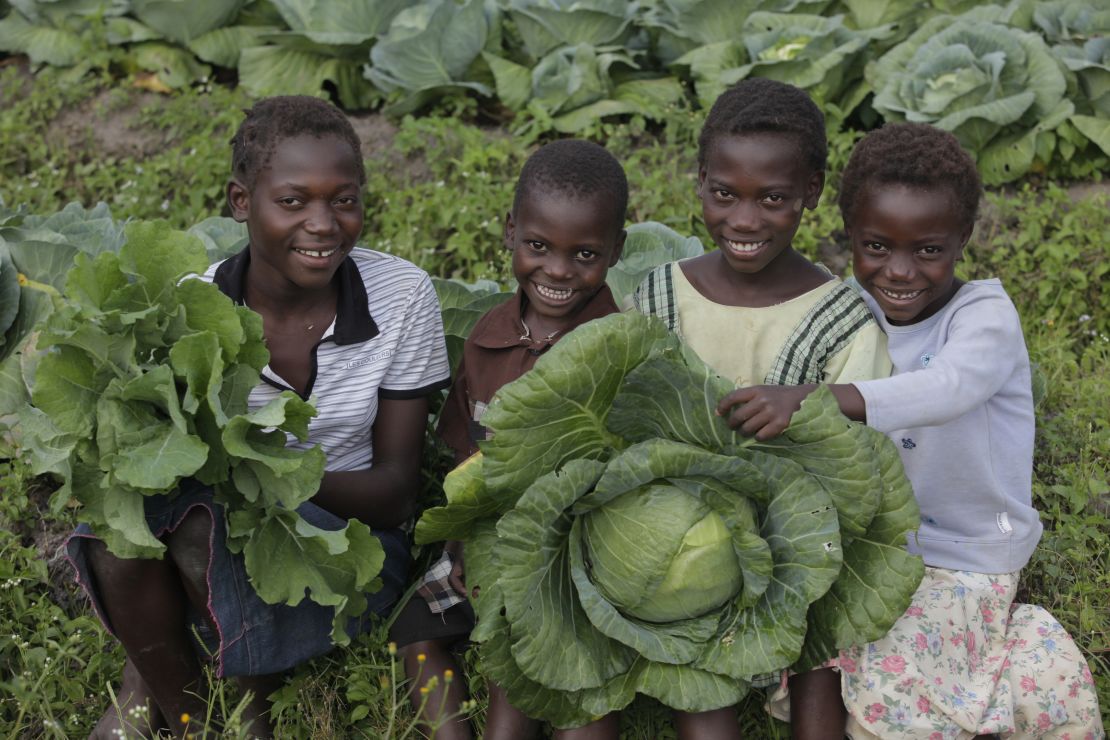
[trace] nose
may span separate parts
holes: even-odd
[[[573,260],[557,255],[549,255],[545,261],[543,270],[552,280],[559,281],[563,281],[571,279],[574,274],[574,267]]]
[[[758,204],[747,200],[740,199],[735,202],[729,211],[727,219],[728,227],[740,233],[756,231],[760,224],[760,214]]]
[[[894,250],[886,263],[886,272],[889,279],[893,281],[908,282],[915,276],[915,269],[912,255],[903,253],[898,250]]]
[[[305,231],[311,234],[319,234],[324,235],[332,233],[337,229],[337,222],[329,203],[319,203],[309,207],[304,223]]]

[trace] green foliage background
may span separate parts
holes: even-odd
[[[1110,297],[1105,286],[1110,254],[1110,199],[1098,178],[1075,184],[1034,176],[1017,186],[991,190],[961,272],[966,277],[1000,276],[1021,313],[1029,349],[1042,381],[1033,494],[1046,524],[1045,536],[1024,576],[1023,598],[1049,608],[1083,647],[1096,677],[1105,718],[1110,707],[1110,437],[1105,409],[1110,408]],[[0,200],[38,214],[54,213],[69,201],[106,202],[117,220],[163,218],[182,228],[221,213],[229,155],[227,140],[249,100],[244,92],[215,85],[152,98],[94,75],[73,82],[48,69],[32,81],[14,64],[0,71]],[[123,656],[79,599],[56,549],[68,524],[43,520],[49,487],[29,475],[6,434],[0,477],[0,736],[82,737],[109,701],[108,689],[117,679]],[[507,281],[510,272],[499,234],[516,175],[531,146],[498,127],[485,128],[463,121],[476,113],[472,104],[455,101],[433,116],[403,119],[389,143],[365,151],[369,177],[365,244],[410,258],[437,276]],[[280,733],[298,737],[398,737],[406,734],[411,716],[398,692],[398,673],[380,632],[295,671],[277,697]],[[700,115],[680,106],[661,111],[659,124],[634,116],[620,123],[597,123],[586,132],[622,158],[632,186],[631,221],[660,220],[683,234],[704,235],[694,191],[695,141]],[[857,134],[831,133],[832,173],[820,207],[806,217],[795,242],[807,255],[844,270],[843,241],[835,202],[836,177]],[[157,145],[139,152],[100,156],[93,125],[137,112],[135,137],[157,134]],[[639,701],[622,720],[626,738],[673,738],[668,714],[654,703]],[[785,727],[767,720],[753,696],[740,707],[748,737],[787,737]],[[445,457],[434,446],[426,452],[427,502],[434,500]],[[235,737],[236,698],[231,687],[216,683],[211,690]],[[84,122],[58,137],[59,122],[76,110]],[[485,701],[477,681],[475,716],[481,723]]]

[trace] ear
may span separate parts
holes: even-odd
[[[610,256],[609,263],[608,265],[610,268],[616,265],[622,254],[627,234],[626,230],[622,229],[619,233],[614,243],[614,247]]]
[[[962,234],[960,244],[956,254],[956,261],[962,260],[964,251],[974,230],[974,223],[973,225],[968,226],[964,233]]]
[[[707,176],[707,169],[704,165],[700,165],[698,171],[696,191],[699,198],[702,196],[702,193]]]
[[[513,252],[515,239],[515,223],[511,212],[507,212],[505,218],[503,233],[503,242],[506,249]]]
[[[236,180],[230,180],[226,187],[226,196],[230,212],[234,220],[241,223],[246,221],[249,215],[250,196],[248,190],[243,184]]]
[[[817,207],[825,182],[825,175],[824,171],[814,171],[807,184],[803,204],[805,208],[812,210]]]

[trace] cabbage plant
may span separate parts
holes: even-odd
[[[697,49],[676,60],[675,66],[689,65],[702,105],[709,106],[725,88],[749,76],[767,77],[792,84],[807,90],[832,114],[830,104],[837,105],[836,115],[842,119],[858,105],[870,90],[862,80],[864,55],[869,45],[891,35],[893,27],[886,25],[860,31],[848,28],[840,15],[829,18],[814,15],[757,11],[747,17],[738,41],[729,41]]]
[[[732,388],[682,345],[658,320],[631,313],[608,316],[576,329],[541,358],[533,370],[500,390],[482,420],[494,436],[446,479],[447,505],[426,511],[415,529],[421,543],[450,538],[465,540],[468,584],[478,587],[476,640],[483,673],[503,687],[515,707],[561,727],[577,726],[628,704],[641,692],[679,710],[702,711],[732,705],[747,693],[753,678],[791,666],[803,670],[820,664],[840,647],[877,638],[902,614],[924,571],[920,559],[906,553],[906,534],[917,526],[918,510],[895,448],[884,435],[844,419],[826,390],[809,397],[783,437],[762,444],[736,434],[715,413],[715,403]]]
[[[616,46],[596,47],[582,42],[576,46],[560,47],[543,58],[532,68],[489,53],[482,54],[495,77],[498,97],[507,106],[516,111],[526,110],[544,126],[566,133],[580,132],[607,115],[638,114],[655,119],[668,107],[678,102],[684,95],[680,84],[674,77],[642,77],[635,74],[639,62],[625,48]]]
[[[626,45],[634,28],[631,24],[639,3],[622,0],[506,0],[504,5],[520,36],[526,53],[534,60],[538,60],[559,47],[586,44],[593,46]]]
[[[1064,72],[1040,35],[969,15],[960,17],[942,16],[927,21],[905,41],[888,52],[866,70],[867,78],[876,92],[872,105],[886,119],[928,123],[950,131],[977,157],[986,182],[993,184],[1018,178],[1029,170],[1038,151],[1036,137],[1050,132],[1070,116],[1075,108],[1065,97],[1067,82]],[[1043,162],[1046,147],[1040,149]]]
[[[820,14],[830,5],[830,0],[651,0],[641,22],[654,34],[656,50],[663,63],[669,64],[685,54],[704,46],[734,42],[742,37],[746,20],[755,11]]]
[[[494,7],[487,8],[483,0],[467,0],[461,4],[451,0],[432,0],[405,9],[394,18],[387,33],[383,34],[370,51],[371,64],[364,67],[364,75],[384,92],[400,91],[406,95],[403,101],[394,105],[391,112],[402,113],[413,110],[434,96],[450,88],[471,89],[489,97],[493,91],[488,85],[470,78],[469,70],[482,51],[496,26],[498,13]]]

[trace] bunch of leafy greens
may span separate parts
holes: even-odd
[[[286,447],[287,434],[305,441],[314,407],[289,391],[252,413],[247,399],[269,357],[263,342],[261,317],[223,295],[216,286],[197,279],[178,280],[185,274],[204,271],[209,264],[202,242],[161,222],[135,222],[126,228],[123,247],[91,257],[79,252],[37,340],[39,354],[29,406],[22,409],[20,422],[35,474],[55,473],[65,482],[50,502],[55,513],[74,498],[79,504],[78,519],[88,524],[116,556],[162,558],[166,546],[150,532],[143,515],[145,496],[176,493],[187,477],[213,488],[226,513],[228,548],[243,555],[252,586],[266,602],[295,605],[306,598],[335,609],[333,640],[346,643],[346,620],[365,611],[365,592],[376,590],[384,552],[368,527],[354,519],[337,532],[315,528],[295,511],[316,492],[326,464],[321,448],[298,450]]]
[[[504,688],[515,707],[562,727],[577,726],[628,704],[641,692],[677,709],[700,712],[733,704],[748,692],[751,678],[790,667],[803,670],[820,665],[841,647],[878,638],[903,613],[923,573],[922,562],[905,551],[906,533],[918,525],[918,510],[895,448],[884,435],[843,418],[827,390],[810,396],[783,437],[762,444],[733,433],[715,412],[716,400],[732,389],[654,319],[633,313],[608,316],[574,330],[539,361],[533,370],[500,390],[482,421],[494,433],[477,454],[447,476],[447,505],[426,511],[417,526],[417,541],[465,540],[468,585],[480,587],[475,633],[484,673]]]

